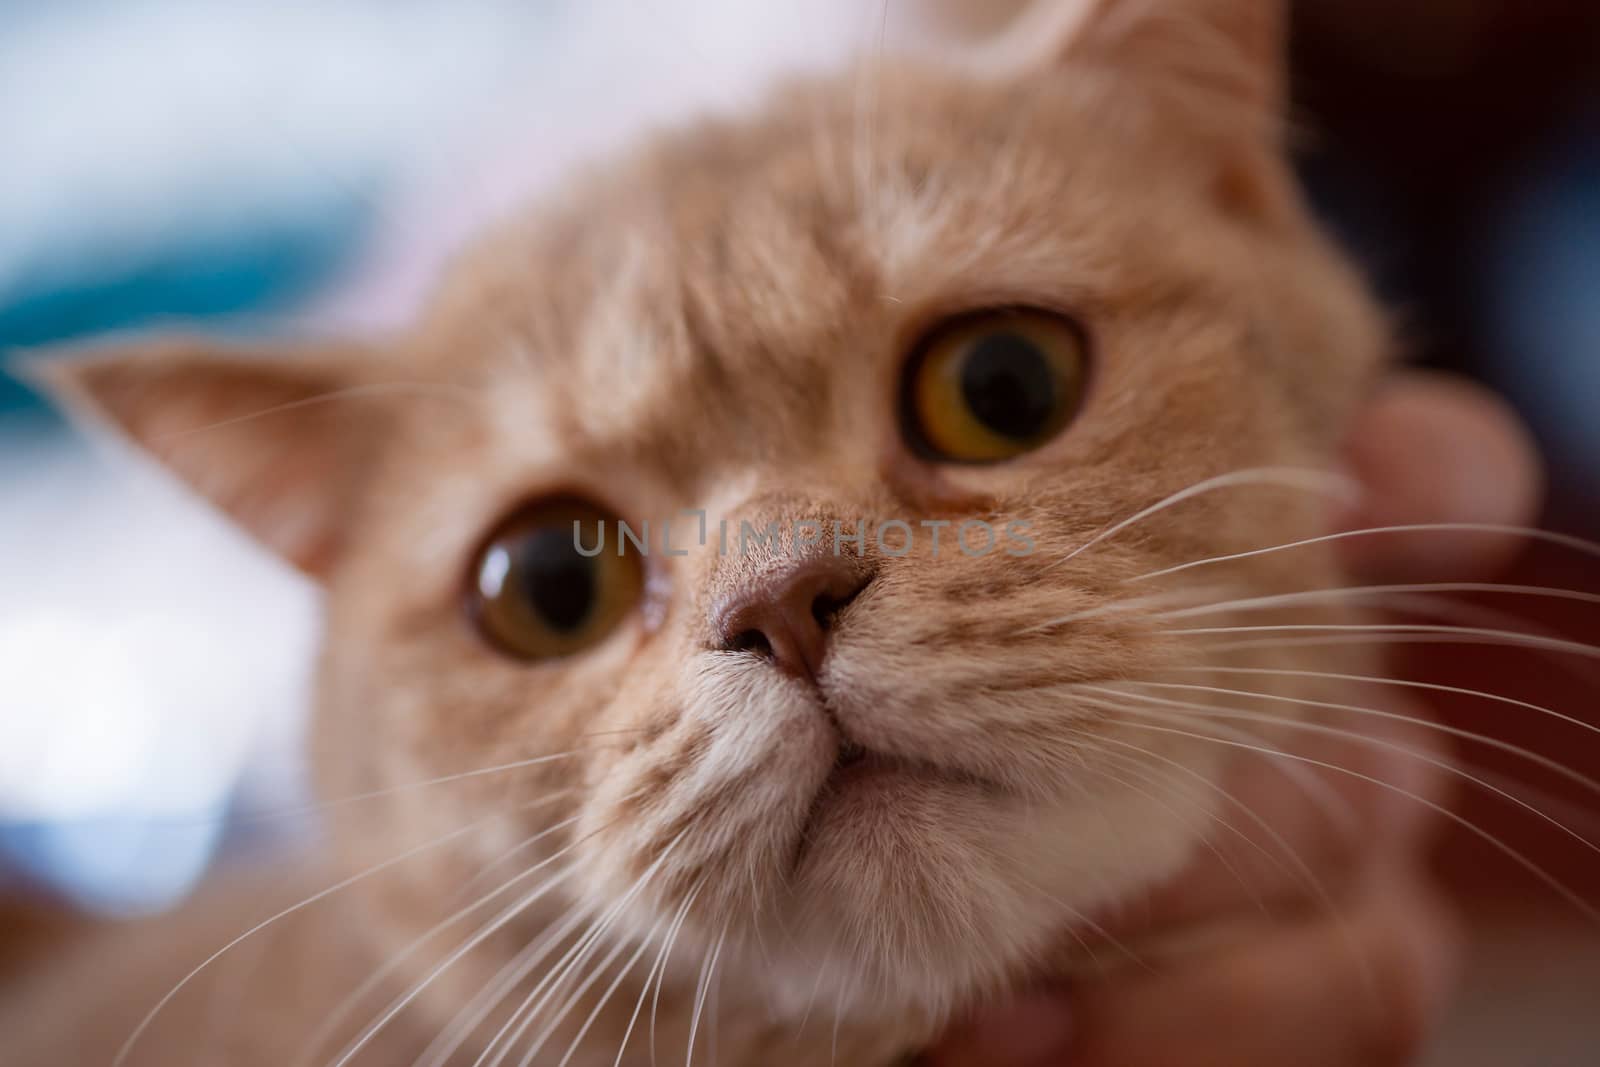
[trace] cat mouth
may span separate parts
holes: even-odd
[[[964,770],[921,759],[887,753],[868,748],[848,738],[842,738],[833,766],[821,785],[814,807],[835,797],[866,788],[894,788],[897,784],[938,783],[971,788],[997,794],[1005,791],[999,783]]]
[[[958,768],[872,749],[841,735],[835,759],[813,797],[799,833],[789,867],[799,871],[812,851],[821,846],[831,819],[843,815],[848,818],[869,813],[871,818],[892,817],[897,801],[943,794],[953,801],[957,794],[1001,797],[1010,792],[1002,784]]]

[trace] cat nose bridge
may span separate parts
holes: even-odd
[[[860,558],[817,552],[798,558],[786,559],[743,576],[737,585],[713,605],[710,622],[717,647],[731,651],[751,651],[770,659],[780,670],[801,680],[814,681],[822,669],[835,616],[865,588],[872,576],[870,565]]]

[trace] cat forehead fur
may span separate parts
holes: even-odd
[[[711,123],[661,140],[622,164],[586,174],[552,204],[487,237],[457,264],[419,332],[384,371],[438,377],[483,391],[482,407],[399,412],[436,427],[454,418],[471,423],[480,444],[523,466],[503,491],[524,494],[530,469],[640,470],[684,500],[752,467],[859,469],[884,462],[886,421],[908,346],[939,317],[978,307],[1014,304],[1053,307],[1083,320],[1095,345],[1100,398],[1123,408],[1118,462],[1143,467],[1129,453],[1156,415],[1168,455],[1176,432],[1230,438],[1229,421],[1281,420],[1324,445],[1383,352],[1383,333],[1359,285],[1301,214],[1270,133],[1223,117],[1200,129],[1132,74],[1088,65],[983,85],[935,68],[879,62],[832,82],[798,87],[778,96],[755,121]],[[1199,393],[1226,391],[1228,404],[1194,419]],[[429,447],[427,432],[398,434],[399,452]],[[1112,419],[1076,431],[1084,454]],[[482,522],[485,502],[461,514]]]

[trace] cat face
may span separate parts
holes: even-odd
[[[504,878],[539,860],[559,882],[504,935],[513,951],[553,916],[577,907],[631,944],[676,930],[685,960],[722,946],[724,968],[797,1010],[824,983],[860,1014],[937,1014],[1025,974],[1114,904],[1174,871],[1204,833],[1203,819],[1225,750],[1143,730],[1107,704],[1102,687],[1222,661],[1160,614],[1224,579],[1235,596],[1303,588],[1331,564],[1304,554],[1139,582],[1174,565],[1321,533],[1326,500],[1268,484],[1203,494],[1109,534],[1121,522],[1189,487],[1242,470],[1327,466],[1344,419],[1383,348],[1376,314],[1300,209],[1275,145],[1271,60],[1230,4],[1194,0],[1189,24],[1124,2],[1059,32],[1048,56],[1004,77],[889,61],[784,94],[753,119],[680,132],[581,184],[533,218],[491,236],[461,262],[415,330],[375,357],[317,354],[286,365],[205,362],[181,351],[79,366],[76,385],[261,535],[328,583],[328,632],[315,746],[322,787],[333,797],[539,758],[544,761],[430,790],[396,790],[342,845],[352,864],[390,855],[398,833],[444,834],[483,820],[373,905],[397,926],[521,846]],[[186,437],[166,434],[272,406],[279,412]],[[1130,771],[1133,751],[1186,768],[1189,776]],[[618,555],[620,520],[649,540]]]

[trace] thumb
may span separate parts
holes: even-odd
[[[1353,513],[1341,517],[1344,529],[1442,523],[1477,523],[1520,527],[1534,520],[1542,492],[1542,471],[1534,444],[1514,414],[1493,394],[1464,380],[1437,373],[1410,371],[1396,374],[1378,388],[1357,419],[1344,456],[1360,485],[1363,499]],[[1492,573],[1508,560],[1522,542],[1516,536],[1418,531],[1348,538],[1340,544],[1353,571],[1372,580],[1456,578]]]
[[[1066,995],[1058,990],[1031,994],[988,1010],[952,1029],[943,1041],[918,1062],[918,1067],[1067,1067],[1067,1058],[1073,1036],[1071,1013]]]

